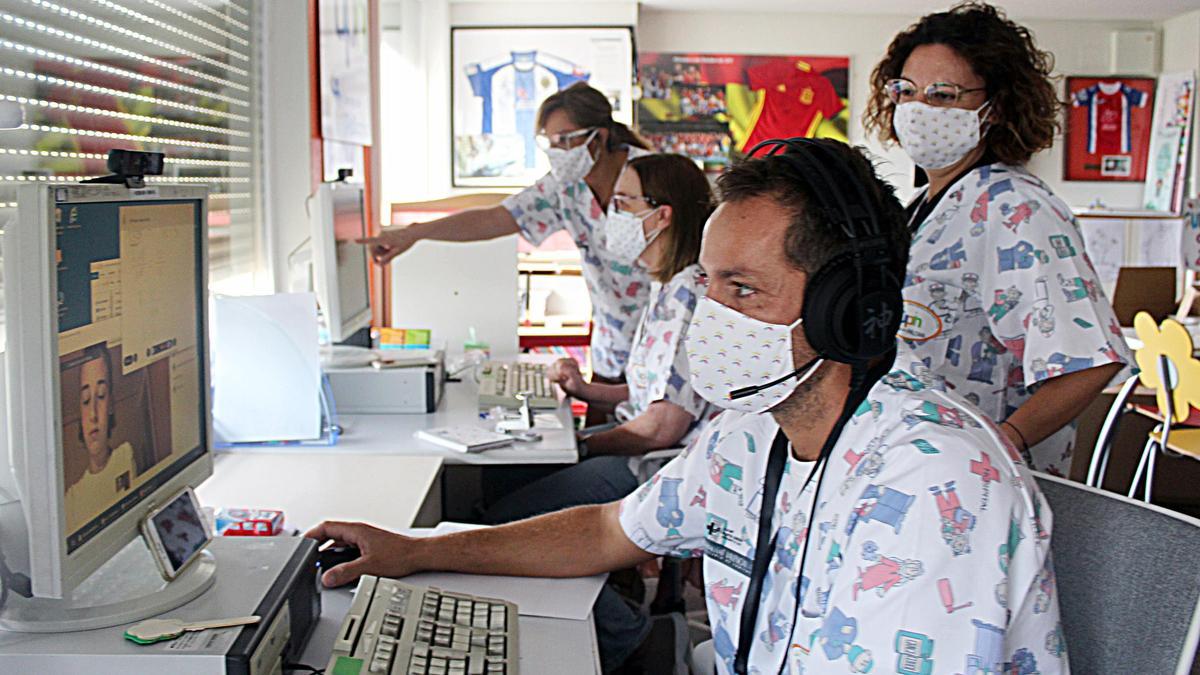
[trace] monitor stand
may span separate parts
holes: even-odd
[[[136,538],[90,576],[67,597],[62,599],[25,598],[10,592],[0,615],[0,628],[15,632],[46,633],[88,630],[132,623],[176,608],[198,597],[212,586],[215,580],[216,563],[212,555],[206,551],[171,582],[164,581],[142,538]]]

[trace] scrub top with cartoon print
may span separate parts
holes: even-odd
[[[904,291],[905,313],[899,335],[918,351],[918,359],[950,388],[978,407],[994,421],[1004,420],[1030,398],[1035,385],[1054,377],[1111,363],[1129,363],[1133,361],[1083,245],[1082,235],[1070,209],[1039,180],[1021,168],[995,163],[973,169],[951,186],[914,234]],[[1028,460],[1035,469],[1058,475],[1068,475],[1075,431],[1073,422],[1031,448]]]
[[[620,378],[627,363],[638,318],[647,301],[650,279],[646,270],[639,263],[623,264],[610,256],[604,245],[605,212],[584,180],[563,184],[548,173],[531,186],[505,199],[502,204],[512,215],[525,239],[536,246],[557,231],[567,230],[580,252],[583,272],[593,307],[593,321],[591,345],[592,370],[607,378]],[[652,152],[632,146],[625,146],[629,160]]]
[[[617,407],[618,419],[627,420],[642,414],[654,402],[664,400],[679,406],[697,421],[678,445],[685,445],[701,423],[715,412],[714,408],[695,392],[691,386],[685,342],[686,335],[697,301],[705,292],[701,268],[694,263],[676,274],[667,283],[651,282],[650,303],[645,309],[635,335],[634,344],[626,370],[629,398]]]
[[[778,543],[762,585],[762,600],[752,636],[739,636],[741,613],[752,569],[766,464],[778,426],[769,414],[721,413],[687,450],[622,502],[620,520],[626,535],[640,548],[658,555],[704,556],[705,591],[719,673],[731,673],[739,639],[753,639],[748,662],[752,673],[820,674],[883,672],[932,674],[1031,673],[1050,675],[1069,672],[1050,554],[1051,512],[1018,453],[1002,439],[994,425],[955,395],[926,387],[911,373],[896,369],[873,387],[834,447],[818,489],[817,464],[788,458],[771,525]]]

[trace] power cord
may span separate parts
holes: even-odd
[[[306,664],[290,663],[283,666],[283,672],[297,672],[308,673],[314,675],[324,675],[325,670],[316,668]]]

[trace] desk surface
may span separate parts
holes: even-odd
[[[349,455],[327,452],[322,453],[232,453],[216,455],[214,462],[214,475],[195,489],[202,503],[216,507],[278,508],[285,512],[288,528],[299,528],[302,532],[326,519],[360,520],[390,529],[410,528],[441,468],[440,458],[390,455]]]
[[[361,520],[392,530],[409,529],[443,464],[440,457],[344,453],[340,447],[334,452],[229,453],[216,456],[213,475],[196,490],[203,504],[215,506],[247,506],[284,509],[289,526],[305,530],[325,519]],[[525,675],[600,672],[592,621],[520,617],[521,672]],[[307,645],[302,662],[321,668],[327,663],[335,635],[348,609],[352,596],[349,588],[322,591],[323,613]]]
[[[340,453],[383,453],[410,456],[429,456],[441,458],[446,464],[573,464],[579,460],[572,423],[569,401],[564,401],[555,412],[563,429],[537,429],[544,439],[536,443],[516,443],[512,446],[476,453],[461,453],[413,438],[415,432],[434,427],[471,425],[488,428],[493,424],[480,419],[476,384],[470,380],[461,382],[446,382],[443,398],[434,414],[342,415],[338,423],[344,428],[335,450]]]

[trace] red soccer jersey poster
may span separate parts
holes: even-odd
[[[832,137],[845,140],[849,114],[848,95],[848,57],[737,55],[644,52],[639,54],[639,84],[642,92],[638,107],[638,128],[659,151],[685,154],[715,169],[728,163],[731,153],[747,151],[762,140],[785,137]]]
[[[1141,182],[1145,179],[1149,145],[1155,81],[1151,78],[1109,77],[1068,77],[1067,82],[1068,103],[1064,178],[1068,180]]]

